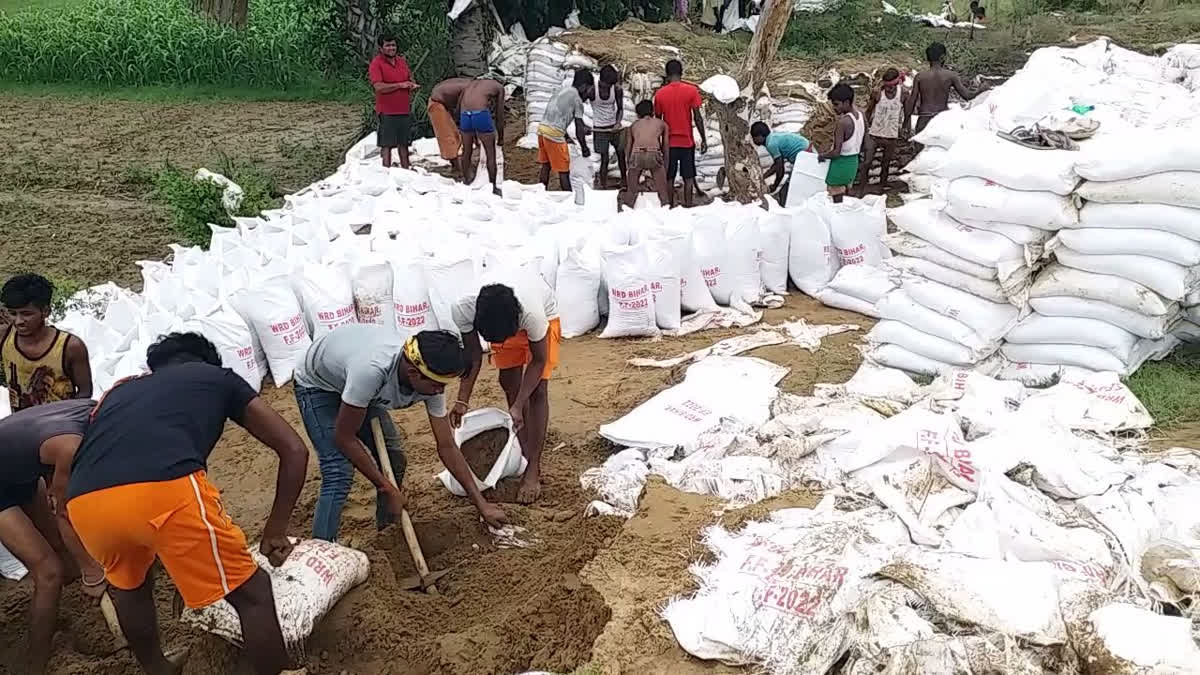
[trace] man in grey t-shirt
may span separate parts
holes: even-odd
[[[369,324],[351,324],[327,333],[313,343],[295,373],[295,396],[308,434],[318,457],[322,481],[314,516],[313,537],[335,542],[338,534],[342,509],[352,484],[354,467],[364,474],[377,489],[377,526],[381,529],[393,521],[405,504],[401,491],[388,482],[376,461],[370,419],[378,419],[383,429],[387,450],[398,483],[402,482],[406,462],[398,434],[387,412],[424,402],[441,461],[464,488],[486,522],[495,527],[507,521],[502,509],[484,499],[455,440],[448,420],[443,387],[462,376],[466,366],[462,344],[454,333],[446,331],[423,331],[406,340],[385,327]]]
[[[60,592],[64,579],[81,572],[85,592],[96,597],[104,592],[104,570],[88,556],[66,517],[64,495],[73,458],[88,424],[94,400],[73,399],[28,407],[0,420],[0,532],[0,543],[29,569],[34,586],[31,608],[30,642],[24,665],[32,673],[43,673],[48,661]],[[59,513],[57,519],[52,512],[43,479],[48,483]]]
[[[550,189],[550,173],[554,170],[559,176],[560,189],[570,192],[570,156],[568,145],[571,141],[568,130],[573,121],[582,157],[588,157],[590,153],[585,137],[587,129],[583,121],[584,101],[592,100],[595,94],[594,79],[590,71],[576,70],[571,87],[565,87],[555,94],[548,103],[542,120],[537,127],[538,143],[538,161],[541,166],[539,181]]]

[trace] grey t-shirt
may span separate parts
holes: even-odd
[[[565,134],[575,119],[583,117],[584,113],[584,107],[582,99],[579,93],[574,87],[569,86],[560,90],[549,100],[541,123]],[[544,134],[549,140],[560,141],[565,141],[564,137],[560,135],[553,137]]]
[[[83,435],[88,425],[90,414],[95,405],[95,401],[83,399],[72,399],[29,407],[0,420],[0,465],[3,469],[0,473],[0,484],[21,484],[30,483],[49,473],[50,467],[42,464],[39,454],[41,445],[48,439],[61,435]]]
[[[343,402],[351,406],[365,408],[372,404],[392,409],[406,408],[423,401],[430,416],[443,417],[447,414],[444,394],[427,396],[400,384],[398,370],[405,340],[387,327],[373,324],[350,324],[328,332],[314,341],[294,373],[295,385],[341,393]]]

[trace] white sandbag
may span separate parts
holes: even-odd
[[[732,262],[730,248],[726,239],[725,221],[722,215],[716,212],[706,214],[696,219],[693,234],[693,259],[699,267],[706,287],[715,302],[722,306],[728,306],[734,290],[734,282],[730,274]]]
[[[1120,361],[1127,362],[1135,345],[1138,340],[1137,336],[1121,328],[1103,321],[1073,317],[1059,317],[1045,316],[1035,313],[1024,319],[1008,332],[1005,338],[1007,342],[1019,344],[1035,344],[1042,343],[1083,345],[1107,350]]]
[[[1165,356],[1174,344],[1174,340],[1169,337],[1161,340],[1144,340],[1138,343],[1125,361],[1106,349],[1076,344],[1023,344],[1007,343],[1000,349],[1005,357],[1013,361],[1040,364],[1074,366],[1095,371],[1110,371],[1122,376],[1132,374],[1148,359]]]
[[[1119,134],[1102,135],[1082,145],[1078,155],[1076,170],[1080,176],[1090,181],[1114,181],[1140,177],[1170,171],[1200,171],[1200,141],[1195,136],[1176,127],[1159,129],[1139,128],[1124,130]]]
[[[1124,229],[1080,228],[1064,230],[1058,234],[1058,239],[1071,250],[1090,255],[1136,255],[1156,258],[1185,266],[1200,264],[1200,242],[1164,231],[1151,229]]]
[[[875,318],[880,318],[874,304],[866,300],[830,289],[826,287],[815,292],[814,297],[823,304],[827,306],[854,312]]]
[[[991,302],[956,288],[926,279],[909,279],[903,285],[903,290],[916,302],[946,317],[961,322],[986,341],[999,340],[1014,324],[1019,317],[1019,310],[1011,304]]]
[[[927,147],[905,166],[904,170],[913,174],[930,175],[936,175],[949,159],[950,154],[948,148],[936,147]]]
[[[998,337],[986,339],[958,320],[915,301],[903,287],[888,294],[876,304],[876,309],[882,318],[900,321],[918,330],[961,345],[980,354],[986,354],[996,350]]]
[[[911,352],[939,362],[967,366],[978,360],[978,355],[959,344],[920,331],[898,321],[890,320],[882,320],[865,337],[872,344],[896,344]]]
[[[826,192],[825,178],[828,170],[828,166],[820,162],[816,153],[803,152],[798,154],[792,166],[791,176],[787,189],[787,200],[786,207],[801,206],[814,195]],[[715,150],[710,146],[710,153],[721,158],[720,165],[723,166],[723,150]]]
[[[600,323],[600,314],[598,301],[602,272],[599,264],[595,263],[579,248],[569,248],[560,262],[557,272],[556,292],[560,314],[561,329],[564,338],[571,338],[583,335],[595,328]]]
[[[370,256],[355,262],[352,272],[352,281],[354,304],[359,323],[368,323],[392,328],[396,326],[393,298],[393,274],[391,264],[382,256]]]
[[[1200,209],[1162,204],[1109,204],[1097,202],[1089,202],[1080,209],[1080,220],[1076,227],[1123,229],[1149,229],[1165,231],[1193,240],[1200,240]]]
[[[512,420],[508,412],[494,407],[489,407],[470,411],[463,416],[461,426],[455,429],[455,442],[460,447],[469,440],[487,431],[495,429],[504,429],[507,433],[507,440],[485,477],[474,476],[476,484],[481,492],[491,489],[503,478],[521,475],[525,470],[527,462],[523,455],[518,436],[513,427]],[[467,492],[448,470],[443,470],[437,477],[452,494],[461,497],[467,496]]]
[[[657,325],[653,297],[650,286],[649,262],[645,244],[605,250],[603,255],[604,277],[607,289],[609,306],[608,321],[599,338],[630,337],[652,337],[660,335]]]
[[[914,353],[897,344],[882,344],[867,352],[866,358],[879,365],[921,375],[937,376],[960,367],[954,364],[942,362]]]
[[[840,266],[863,264],[877,267],[889,253],[880,238],[887,232],[887,222],[884,213],[885,202],[882,198],[872,197],[861,200],[850,198],[839,204],[833,203],[828,206],[829,222],[832,243],[837,250]]]
[[[962,224],[937,210],[932,199],[915,201],[889,211],[888,215],[897,227],[931,243],[957,256],[987,267],[994,267],[1003,262],[1021,261],[1025,258],[1021,246],[1001,235],[988,231],[978,230]]]
[[[249,326],[232,308],[226,305],[221,305],[210,313],[193,317],[190,321],[200,333],[213,342],[220,354],[223,366],[229,368],[246,380],[256,391],[260,391],[267,365],[256,353],[254,336]]]
[[[599,434],[619,445],[648,448],[680,446],[695,442],[699,435],[721,422],[725,417],[757,429],[770,418],[770,405],[779,392],[775,386],[787,373],[787,369],[753,357],[728,357],[710,356],[688,367],[684,381],[652,397],[619,419],[600,426]]]
[[[912,141],[922,145],[950,149],[966,129],[974,126],[970,112],[960,106],[953,106],[931,118],[923,130],[913,136]]]
[[[652,239],[646,243],[648,262],[647,268],[655,313],[655,317],[658,328],[665,330],[677,330],[681,323],[681,298],[679,257],[687,241],[680,237],[672,240]]]
[[[293,279],[303,306],[311,335],[319,336],[344,325],[357,323],[352,283],[348,264],[323,265],[316,263],[305,263]]]
[[[1171,335],[1177,338],[1183,343],[1193,345],[1200,342],[1200,325],[1188,319],[1179,322],[1171,331]]]
[[[1060,296],[1097,300],[1140,314],[1150,316],[1163,316],[1172,311],[1172,303],[1142,284],[1119,276],[1083,271],[1057,263],[1051,263],[1039,272],[1030,289],[1029,298],[1038,298]]]
[[[1118,675],[1138,675],[1142,673],[1182,674],[1200,672],[1200,651],[1193,637],[1191,621],[1186,617],[1166,616],[1131,604],[1113,603],[1092,611],[1087,618],[1090,629],[1074,648],[1090,663],[1103,663],[1106,671]]]
[[[438,328],[437,321],[432,311],[423,264],[419,258],[393,260],[393,303],[395,311],[397,333],[406,338],[424,330],[434,330]]]
[[[962,224],[975,229],[993,232],[1001,235],[1016,243],[1027,247],[1031,252],[1032,257],[1038,257],[1041,248],[1051,237],[1053,233],[1051,231],[1023,225],[991,221],[984,221],[964,218],[959,220]]]
[[[349,591],[367,579],[370,565],[366,553],[323,540],[299,540],[282,566],[275,567],[260,553],[257,546],[251,546],[250,552],[258,566],[270,579],[276,612],[286,648],[293,657],[303,653],[305,643],[319,621]],[[200,609],[185,608],[180,618],[181,623],[219,636],[240,647],[244,644],[240,615],[226,599],[220,599],[216,603]]]
[[[788,273],[794,285],[806,294],[813,295],[830,281],[839,269],[840,261],[832,241],[828,221],[817,202],[810,201],[795,207],[790,207],[785,211],[790,217],[790,243],[788,262]]]
[[[1081,197],[1091,202],[1107,203],[1160,204],[1192,208],[1200,208],[1200,172],[1192,171],[1172,171],[1123,180],[1104,182],[1087,181],[1081,184],[1076,192]]]
[[[882,239],[885,243],[894,253],[921,259],[970,275],[983,280],[995,280],[999,277],[996,267],[982,265],[962,258],[919,237],[908,233],[901,232],[887,235]]]
[[[963,134],[949,151],[948,159],[938,172],[944,178],[953,179],[965,177],[983,178],[1015,190],[1047,191],[1062,195],[1071,194],[1079,180],[1075,170],[1078,153],[1064,150],[1038,150],[1024,147],[1002,139],[989,132],[969,132]]]
[[[762,215],[759,220],[759,227],[761,238],[761,257],[760,272],[764,288],[771,293],[782,294],[787,292],[789,256],[789,247],[791,228],[791,216],[784,210],[774,210]]]
[[[1099,300],[1065,296],[1048,296],[1030,299],[1030,305],[1039,314],[1050,316],[1063,316],[1095,319],[1113,324],[1143,338],[1157,339],[1166,335],[1171,327],[1178,319],[1178,305],[1169,305],[1167,314],[1156,316],[1148,316]]]
[[[873,305],[896,287],[895,283],[884,270],[868,265],[849,265],[840,269],[828,285],[828,290],[860,299]]]
[[[1059,246],[1054,249],[1055,255],[1059,262],[1066,266],[1096,273],[1114,275],[1135,281],[1157,292],[1168,299],[1178,301],[1185,297],[1198,280],[1197,270],[1164,260],[1141,255],[1096,255],[1081,253],[1065,246]]]
[[[763,293],[763,288],[760,268],[761,264],[762,242],[758,222],[759,209],[742,207],[729,207],[729,217],[725,230],[726,244],[728,248],[728,275],[731,283],[730,304],[737,305],[741,304],[748,305],[759,300]]]
[[[422,268],[425,276],[432,313],[437,328],[458,333],[458,329],[451,314],[451,306],[461,298],[478,291],[483,285],[477,277],[475,263],[469,256],[461,255],[457,257],[422,259]],[[487,279],[490,281],[504,281],[503,277]]]
[[[884,262],[891,269],[928,279],[963,290],[992,302],[1001,303],[1009,300],[1000,284],[991,280],[985,280],[938,264],[924,259],[907,256],[895,256]]]
[[[263,347],[273,380],[277,387],[281,387],[291,379],[295,366],[304,356],[311,344],[311,338],[299,303],[285,275],[275,275],[261,280],[233,299],[235,308],[257,335]]]
[[[932,197],[936,208],[944,209],[947,214],[958,220],[987,221],[1017,224],[1052,231],[1078,222],[1078,211],[1071,199],[1051,192],[1014,190],[984,179],[973,177],[967,177],[949,181],[937,181],[932,188]]]

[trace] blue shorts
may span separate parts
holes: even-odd
[[[459,123],[460,129],[463,133],[474,133],[479,134],[490,133],[494,133],[496,130],[492,115],[490,110],[485,109],[474,111],[461,111]]]

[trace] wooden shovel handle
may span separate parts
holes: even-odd
[[[430,573],[418,540],[415,534],[410,516],[406,509],[402,509],[400,516],[401,526],[406,542],[425,591],[431,595],[438,595],[437,587],[431,584],[425,585]],[[393,486],[398,487],[388,453],[381,425],[378,419],[373,417],[370,422],[376,453],[381,467],[386,478]]]

